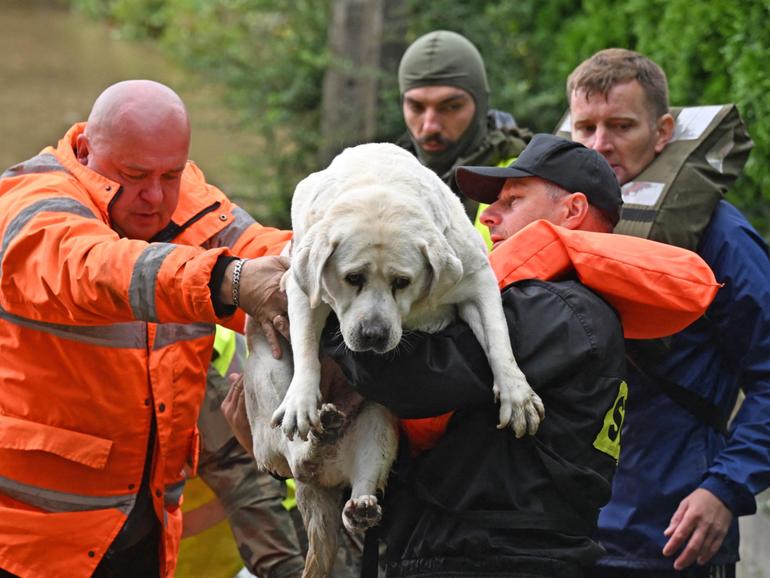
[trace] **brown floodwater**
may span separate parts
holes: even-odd
[[[224,101],[225,90],[175,66],[152,42],[138,42],[122,38],[106,24],[89,19],[51,0],[0,0],[0,102],[0,172],[15,163],[33,156],[46,145],[55,144],[71,124],[86,119],[92,102],[104,88],[117,81],[134,78],[145,78],[163,82],[176,90],[184,100],[190,112],[192,131],[191,156],[205,172],[209,180],[234,197],[253,196],[256,189],[237,168],[244,154],[257,154],[261,141],[252,133],[239,129],[237,120]]]

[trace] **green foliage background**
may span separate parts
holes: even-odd
[[[496,0],[492,1],[470,0],[402,0],[400,14],[406,25],[398,28],[404,46],[429,29],[444,28],[458,31],[476,43],[485,58],[493,92],[492,106],[512,112],[522,126],[551,133],[566,107],[564,85],[567,75],[578,63],[599,49],[615,45],[638,50],[656,60],[668,73],[672,105],[736,103],[756,144],[743,177],[730,192],[730,200],[743,209],[766,238],[770,232],[770,80],[765,64],[770,61],[770,0]],[[244,159],[244,167],[265,185],[261,193],[270,201],[260,218],[268,223],[287,224],[288,198],[296,182],[317,167],[317,152],[320,142],[320,103],[323,74],[329,60],[326,46],[327,24],[332,8],[329,0],[71,0],[77,7],[98,18],[108,19],[127,35],[156,38],[174,58],[207,77],[226,84],[232,106],[246,123],[264,136],[268,145],[258,158]],[[380,139],[390,139],[402,131],[395,70],[381,71]]]

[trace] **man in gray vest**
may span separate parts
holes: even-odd
[[[737,517],[755,512],[755,495],[770,485],[770,313],[770,263],[765,242],[735,207],[723,200],[702,169],[699,178],[672,180],[667,199],[695,198],[710,204],[693,247],[714,271],[717,280],[725,283],[704,317],[663,343],[630,343],[629,400],[618,471],[614,477],[612,499],[600,514],[598,538],[608,552],[594,575],[603,578],[734,577],[738,553]],[[601,153],[609,162],[627,195],[650,183],[653,171],[663,175],[674,166],[677,147],[671,145],[675,122],[669,110],[666,76],[659,66],[641,54],[621,49],[606,49],[592,56],[573,71],[567,82],[572,138]],[[698,215],[698,203],[694,210],[658,229],[656,240],[664,240],[665,228],[689,228]],[[741,390],[746,397],[727,430],[727,421]],[[620,224],[636,218],[625,206]]]

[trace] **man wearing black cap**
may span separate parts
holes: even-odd
[[[490,228],[490,237],[495,246],[535,220],[544,219],[568,228],[610,233],[618,221],[622,204],[617,180],[602,157],[575,143],[548,134],[540,134],[535,137],[516,162],[507,167],[459,167],[457,174],[458,185],[469,196],[480,202],[491,205],[481,214],[480,221]]]
[[[469,576],[579,578],[603,551],[591,538],[600,507],[609,499],[611,479],[615,469],[625,400],[623,331],[612,307],[571,276],[554,283],[528,278],[505,287],[502,297],[515,355],[528,379],[544,400],[546,416],[535,436],[516,439],[511,431],[497,429],[491,373],[482,349],[468,327],[460,322],[436,334],[410,333],[408,346],[394,359],[352,354],[332,340],[325,343],[325,352],[335,357],[362,395],[389,406],[400,418],[425,418],[454,410],[447,427],[433,449],[401,459],[397,475],[387,489],[384,528],[389,576]],[[533,228],[525,226],[540,218],[569,229],[610,231],[620,215],[621,191],[610,167],[599,154],[578,144],[549,135],[536,135],[517,161],[507,168],[465,167],[458,169],[458,183],[464,193],[479,201],[492,203],[481,216],[496,241],[492,255],[516,250],[516,241]],[[503,240],[527,227],[509,242]]]
[[[490,91],[483,59],[476,47],[462,35],[446,30],[436,30],[421,36],[407,48],[400,62],[398,74],[403,113],[408,132],[397,143],[417,156],[422,163],[440,176],[461,199],[470,218],[475,220],[479,203],[460,192],[455,181],[455,169],[461,165],[506,166],[521,152],[530,136],[530,131],[519,129],[510,114],[488,108]]]

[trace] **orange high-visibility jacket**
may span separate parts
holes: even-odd
[[[501,290],[514,282],[526,279],[557,280],[567,275],[575,275],[582,283],[602,296],[618,312],[625,337],[631,339],[653,339],[668,336],[681,331],[705,313],[721,285],[715,279],[712,270],[697,253],[677,247],[631,236],[566,229],[543,220],[532,223],[496,247],[490,254],[489,259]],[[416,452],[432,448],[445,432],[453,411],[433,418],[401,420],[401,425],[410,441],[410,447]]]
[[[183,172],[179,204],[171,220],[181,228],[172,243],[152,243],[122,238],[110,227],[108,208],[120,186],[87,168],[76,160],[72,148],[85,123],[74,125],[57,145],[6,171],[0,179],[0,459],[0,568],[27,577],[89,577],[124,523],[139,490],[153,416],[157,423],[150,482],[155,512],[162,526],[161,576],[173,575],[181,530],[180,498],[184,481],[183,466],[197,459],[196,417],[203,396],[217,318],[212,307],[208,282],[217,257],[228,252],[249,257],[278,253],[291,233],[261,226],[214,187],[207,184],[201,171],[191,162]],[[243,328],[243,314],[227,320],[230,327]]]

